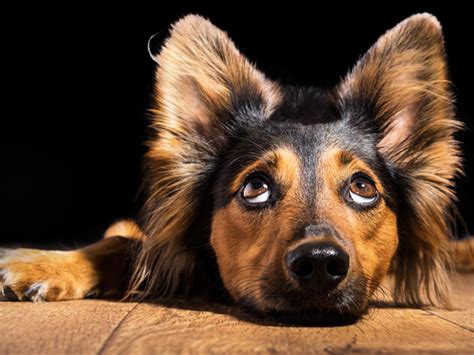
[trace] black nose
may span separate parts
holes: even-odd
[[[286,259],[286,265],[291,276],[303,286],[311,289],[320,293],[326,293],[333,289],[346,277],[349,267],[349,256],[339,246],[327,242],[323,243],[307,243],[299,246],[287,254]]]

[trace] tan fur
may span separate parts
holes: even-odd
[[[474,272],[474,237],[470,236],[472,237],[466,239],[460,240],[452,241],[450,245],[450,253],[452,258],[455,262],[455,266],[458,271],[463,272]]]
[[[142,240],[146,237],[143,232],[136,222],[132,220],[122,220],[115,223],[108,228],[104,234],[104,238],[109,238],[119,236],[130,238],[131,239]]]
[[[220,273],[227,289],[235,299],[246,297],[250,298],[263,310],[273,306],[270,300],[262,298],[260,278],[265,277],[264,273],[265,269],[280,270],[285,251],[285,240],[290,240],[295,217],[302,211],[299,194],[301,188],[299,184],[299,176],[301,169],[298,156],[290,149],[286,147],[281,147],[265,154],[239,174],[232,185],[235,193],[251,171],[261,171],[273,176],[277,182],[282,188],[285,198],[274,211],[257,214],[248,211],[234,199],[227,207],[217,211],[213,218],[211,237],[211,244],[216,253]]]
[[[323,177],[324,184],[318,194],[318,215],[323,219],[328,221],[338,229],[348,243],[345,247],[351,250],[352,272],[356,274],[361,273],[368,282],[368,288],[367,292],[370,296],[379,286],[389,267],[398,245],[398,236],[396,215],[386,204],[383,198],[385,194],[383,187],[374,171],[354,154],[337,147],[326,149],[320,161],[318,171]],[[356,172],[362,172],[371,177],[377,190],[382,197],[381,201],[375,209],[364,212],[355,211],[342,200],[339,190],[340,183],[346,181]]]
[[[79,251],[62,252],[56,251],[46,251],[31,249],[18,249],[16,250],[2,251],[0,266],[2,278],[0,284],[0,292],[3,296],[6,287],[12,290],[21,301],[25,299],[24,295],[32,286],[45,284],[48,291],[42,292],[40,296],[31,300],[57,301],[62,300],[79,299],[83,298],[98,285],[98,280],[93,263]]]

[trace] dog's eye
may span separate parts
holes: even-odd
[[[362,177],[358,177],[353,179],[350,185],[349,190],[349,195],[352,201],[358,204],[363,205],[367,205],[372,203],[377,200],[379,195],[373,183],[369,179]]]
[[[253,177],[248,180],[243,187],[242,192],[242,196],[245,201],[252,204],[261,204],[267,202],[269,199],[271,194],[270,185],[267,179],[260,177]]]

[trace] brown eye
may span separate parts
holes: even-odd
[[[255,177],[248,180],[245,184],[242,191],[242,197],[248,202],[252,204],[259,204],[267,202],[270,197],[271,192],[268,181],[262,177]]]
[[[378,192],[374,185],[368,178],[358,177],[351,182],[349,189],[349,193],[351,200],[359,204],[364,205],[370,204],[376,201],[378,197]]]

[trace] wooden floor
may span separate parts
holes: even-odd
[[[454,311],[409,309],[386,306],[372,309],[364,319],[353,325],[336,327],[307,327],[272,325],[262,325],[248,320],[239,320],[241,312],[233,307],[222,305],[205,305],[198,302],[172,307],[148,303],[125,303],[97,300],[89,300],[53,303],[38,303],[0,302],[0,354],[47,354],[80,353],[91,354],[166,353],[238,353],[258,352],[263,353],[366,353],[398,353],[402,352],[433,353],[474,354],[474,274],[465,274],[456,279],[453,297],[458,309]]]

